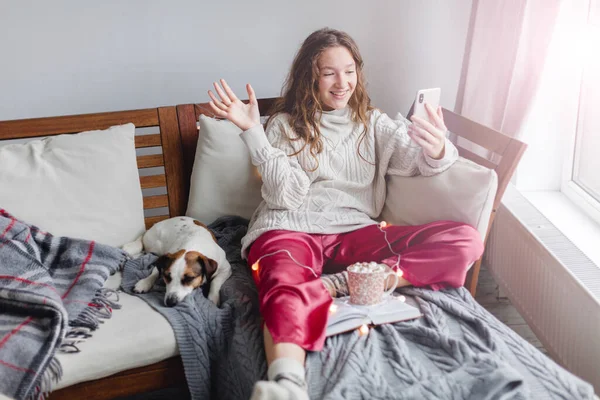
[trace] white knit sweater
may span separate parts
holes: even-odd
[[[262,176],[262,201],[252,217],[247,234],[242,240],[242,256],[246,258],[248,247],[263,233],[273,230],[284,230],[331,234],[351,231],[376,223],[375,219],[380,215],[386,198],[386,174],[408,176],[420,174],[428,177],[448,169],[458,157],[457,148],[447,139],[444,157],[438,161],[427,156],[407,134],[408,120],[398,115],[396,121],[376,109],[369,114],[367,133],[361,141],[363,125],[352,123],[351,110],[347,108],[323,113],[320,118],[320,129],[323,140],[323,151],[317,155],[318,167],[313,171],[316,165],[308,146],[296,156],[288,157],[302,147],[302,140],[290,141],[286,137],[295,137],[287,114],[279,114],[269,123],[266,134],[261,124],[241,133],[241,137],[249,149],[252,161]],[[360,156],[357,149],[360,142]]]

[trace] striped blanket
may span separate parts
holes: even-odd
[[[104,281],[122,265],[126,259],[125,253],[119,249],[90,241],[54,236],[17,219],[4,210],[0,208],[0,393],[15,399],[36,398],[45,393],[51,388],[51,382],[61,378],[60,364],[54,357],[56,351],[78,351],[76,343],[86,338],[98,327],[99,319],[110,317],[113,308],[119,306],[110,299],[111,293],[102,289]]]

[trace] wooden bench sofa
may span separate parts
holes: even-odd
[[[144,210],[165,210],[146,217],[146,227],[169,217],[185,214],[190,186],[190,179],[198,136],[197,120],[200,114],[213,115],[207,103],[203,103],[114,112],[5,121],[0,121],[0,140],[38,137],[81,132],[86,130],[105,129],[113,125],[131,122],[138,128],[153,128],[152,133],[136,136],[135,145],[137,149],[148,148],[161,149],[160,154],[140,155],[137,160],[140,171],[150,168],[163,167],[164,173],[150,174],[139,174],[142,189],[164,188],[165,194],[144,195]],[[105,378],[81,383],[55,391],[51,394],[50,399],[111,399],[173,387],[185,388],[186,384],[180,357],[174,357],[154,364],[116,373]],[[461,156],[496,171],[498,178],[498,187],[488,228],[488,232],[507,185],[526,147],[524,143],[444,109],[446,124],[456,139],[458,134],[465,140],[487,150],[491,157],[484,157],[480,153],[458,146]],[[473,295],[476,289],[481,259],[471,269],[466,285]],[[274,99],[261,99],[259,103],[262,114],[268,111]]]

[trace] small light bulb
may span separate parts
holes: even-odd
[[[403,275],[403,271],[399,269],[398,269],[396,273],[398,277],[402,277]]]
[[[251,269],[254,271],[257,271],[259,267],[258,264],[258,262],[256,262],[252,265]]]
[[[405,302],[406,301],[406,297],[402,295],[398,296],[398,298],[401,302]]]
[[[335,313],[337,311],[338,307],[336,304],[331,304],[329,310],[331,313]]]
[[[386,221],[381,221],[380,223],[380,227],[383,228],[384,228],[388,225]]]
[[[368,334],[369,330],[369,327],[365,324],[364,324],[359,328],[359,332],[361,336],[364,335]]]

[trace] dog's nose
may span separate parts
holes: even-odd
[[[172,307],[176,305],[178,302],[176,297],[174,296],[170,296],[165,299],[165,302],[168,307]]]

